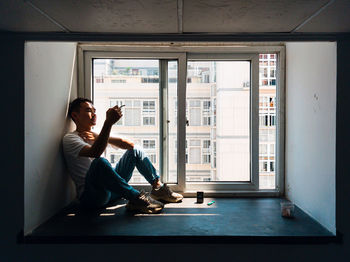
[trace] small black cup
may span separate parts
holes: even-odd
[[[197,191],[197,203],[203,203],[204,197],[204,192],[200,191]]]

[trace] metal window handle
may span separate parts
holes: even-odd
[[[189,122],[186,118],[186,126],[189,126]]]

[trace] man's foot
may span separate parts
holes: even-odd
[[[154,187],[151,192],[151,197],[156,200],[161,201],[175,203],[182,201],[183,197],[181,194],[173,192],[167,185],[168,184],[162,184],[164,185],[159,188],[155,189]]]
[[[161,212],[164,207],[164,204],[160,202],[153,199],[152,198],[148,193],[143,192],[145,191],[141,191],[139,196],[135,199],[129,201],[126,206],[127,210],[136,212],[137,213],[143,213],[150,214],[157,213]]]

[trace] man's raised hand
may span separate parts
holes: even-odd
[[[112,125],[116,123],[123,115],[120,107],[116,105],[116,106],[113,107],[108,109],[106,113],[106,121],[110,123]]]

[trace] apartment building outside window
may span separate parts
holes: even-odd
[[[260,81],[259,100],[259,162],[260,184],[260,188],[268,189],[275,188],[276,173],[275,172],[275,160],[276,132],[277,119],[276,110],[276,81],[277,77],[276,72],[276,60],[277,58],[275,54],[259,54],[259,72],[261,83]]]

